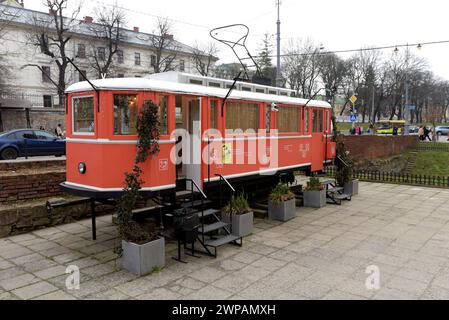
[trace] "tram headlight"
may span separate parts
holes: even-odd
[[[85,174],[87,170],[87,168],[86,164],[82,162],[83,163],[79,163],[78,166],[78,170],[80,174]]]

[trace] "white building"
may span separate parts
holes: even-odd
[[[50,74],[52,79],[57,82],[58,78],[58,69],[54,61],[48,56],[42,53],[39,47],[30,44],[30,37],[36,33],[35,29],[36,21],[48,21],[52,18],[50,14],[31,10],[24,8],[23,1],[9,0],[0,0],[0,29],[2,33],[0,37],[0,63],[7,66],[10,72],[7,81],[3,81],[8,90],[7,98],[3,94],[3,107],[17,102],[17,97],[24,97],[19,103],[22,108],[25,100],[29,103],[28,107],[51,107],[59,104],[56,87],[44,73]],[[143,77],[154,72],[154,66],[155,53],[149,40],[153,35],[141,32],[137,26],[133,30],[121,29],[123,39],[119,47],[120,52],[114,56],[113,67],[107,77]],[[92,68],[89,50],[95,50],[99,55],[102,44],[92,32],[91,26],[95,23],[91,17],[85,17],[84,20],[76,20],[75,26],[71,32],[72,36],[67,45],[67,56],[73,59],[78,67],[90,79],[98,78],[98,71]],[[176,58],[172,65],[174,70],[189,73],[197,73],[192,57],[194,49],[173,39],[171,51],[176,52]],[[69,66],[66,76],[67,86],[73,83],[85,80],[73,66]],[[214,58],[214,62],[219,59]]]

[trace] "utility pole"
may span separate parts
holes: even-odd
[[[404,116],[404,120],[409,121],[410,121],[409,116],[410,111],[409,106],[409,90],[408,75],[408,71],[409,53],[409,49],[407,44],[406,51],[406,58],[405,56],[406,61],[405,80],[405,105]]]
[[[281,56],[280,58],[281,52],[281,29],[280,12],[281,0],[276,0],[276,4],[278,13],[277,28],[277,64],[276,81],[278,86],[281,86],[282,82],[281,75],[281,60],[280,62]]]
[[[373,84],[372,91],[372,108],[371,121],[373,124],[374,126],[375,122],[375,112],[376,114],[375,109],[375,84]]]

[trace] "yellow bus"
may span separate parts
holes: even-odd
[[[394,127],[398,128],[398,135],[402,133],[403,130],[406,123],[406,121],[404,120],[380,120],[376,125],[377,130],[376,130],[378,134],[393,134],[393,131]]]

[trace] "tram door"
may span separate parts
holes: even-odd
[[[184,164],[185,174],[186,178],[192,180],[196,183],[199,188],[202,188],[201,175],[201,135],[201,98],[189,98],[187,105],[188,107],[188,142],[185,146],[189,149],[187,160]],[[188,181],[187,184],[187,188],[190,189],[191,185]]]
[[[324,131],[323,110],[315,109],[312,112],[312,142],[313,148],[312,165],[312,171],[314,172],[323,170],[324,166],[325,148],[325,137],[323,131]]]

